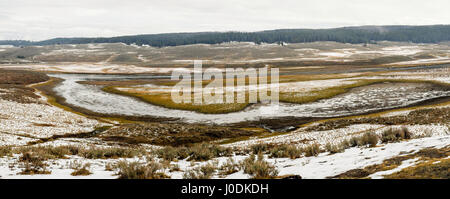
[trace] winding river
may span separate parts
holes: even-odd
[[[108,93],[101,90],[102,86],[82,84],[78,81],[99,80],[149,79],[161,78],[161,76],[119,75],[65,74],[50,74],[49,76],[60,78],[64,80],[54,88],[56,94],[66,99],[66,103],[95,112],[105,114],[132,116],[145,116],[177,118],[184,122],[195,123],[225,124],[282,117],[334,117],[360,114],[411,105],[422,101],[441,97],[450,96],[450,90],[442,88],[433,87],[429,84],[415,83],[400,83],[366,86],[353,89],[347,93],[339,95],[329,99],[325,99],[310,103],[304,104],[278,103],[278,105],[274,104],[264,104],[252,105],[241,111],[227,114],[206,114],[189,111],[170,109],[146,103],[131,97],[124,96]]]

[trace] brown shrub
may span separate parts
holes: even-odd
[[[92,174],[89,170],[89,167],[92,166],[88,163],[83,165],[79,163],[75,162],[76,163],[72,163],[71,168],[75,170],[70,174],[73,176],[86,176]]]
[[[0,84],[6,84],[21,85],[25,85],[42,82],[49,80],[49,78],[46,74],[37,72],[28,71],[12,70],[8,70],[0,69],[0,73],[2,74],[0,80]]]
[[[233,173],[237,172],[241,169],[238,167],[240,167],[238,163],[235,162],[233,158],[230,157],[227,161],[226,163],[225,163],[219,168],[221,176],[222,175],[229,175]]]
[[[117,168],[119,169],[118,175],[119,175],[118,179],[158,179],[167,178],[167,176],[159,171],[162,169],[162,165],[160,163],[153,161],[148,162],[147,164],[143,164],[136,162],[132,162],[130,163],[125,161],[121,161],[117,164]]]
[[[311,145],[310,145],[306,147],[303,149],[305,152],[305,156],[308,157],[312,156],[316,156],[321,152],[320,149],[320,145],[316,143]]]
[[[256,158],[254,154],[252,154],[247,158],[241,162],[241,168],[245,171],[243,172],[250,175],[255,179],[270,179],[275,177],[278,175],[278,171],[275,166],[265,161],[263,156],[260,152],[257,159]]]
[[[0,158],[6,156],[10,156],[12,155],[12,151],[13,151],[12,147],[8,146],[0,146]]]
[[[253,153],[253,154],[266,153],[272,146],[272,145],[265,143],[257,143],[259,144],[252,145],[250,148]]]
[[[113,147],[101,148],[97,147],[93,147],[91,148],[82,148],[78,150],[78,155],[90,159],[101,159],[122,158],[130,158],[146,154],[146,150],[139,148],[134,149],[134,148]]]
[[[216,165],[212,163],[208,163],[204,165],[203,165],[187,171],[183,174],[183,178],[186,179],[210,179],[217,169],[217,165]]]
[[[48,159],[47,158],[46,156],[42,156],[42,154],[29,152],[25,152],[21,154],[23,155],[19,158],[19,161],[23,163],[24,168],[19,174],[25,175],[44,174],[50,174],[51,172],[47,170],[47,164],[43,162]]]
[[[412,137],[412,133],[405,127],[400,128],[402,129],[395,129],[391,128],[387,130],[382,133],[381,141],[384,143],[397,142],[404,139],[409,139]]]
[[[444,159],[439,162],[435,162],[429,161],[430,162],[421,163],[417,165],[412,167],[406,168],[398,172],[385,176],[385,178],[390,179],[450,179],[450,160],[446,159]]]
[[[201,161],[206,161],[218,157],[230,156],[233,152],[231,148],[227,148],[213,144],[208,144],[204,143],[202,144],[197,144],[190,147],[173,147],[169,146],[156,150],[156,153],[160,159],[161,158],[171,161],[177,159],[179,160],[188,158],[188,160]]]
[[[331,154],[343,152],[346,148],[348,146],[347,143],[349,141],[344,141],[340,144],[336,144],[336,145],[329,143],[328,142],[325,146],[326,151],[330,152]]]
[[[303,149],[293,145],[283,144],[281,145],[276,145],[271,148],[269,152],[269,157],[274,158],[289,158],[294,159],[299,158],[301,157],[303,153]]]
[[[186,158],[189,156],[189,152],[187,148],[185,147],[176,147],[168,146],[156,150],[155,152],[158,157],[169,161],[177,160],[181,160]]]
[[[364,146],[369,145],[369,147],[375,147],[378,143],[379,139],[377,135],[375,133],[371,132],[367,133],[366,133],[361,137],[360,138],[357,143],[358,143],[358,146]]]

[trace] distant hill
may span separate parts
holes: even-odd
[[[57,38],[41,41],[34,42],[19,40],[0,41],[0,45],[13,45],[17,46],[40,45],[71,44],[104,43],[121,43],[143,45],[148,45],[157,47],[172,46],[195,44],[215,44],[234,41],[240,42],[271,43],[297,43],[321,41],[332,41],[344,43],[369,43],[379,41],[392,41],[422,43],[436,43],[444,41],[450,41],[450,25],[434,25],[430,26],[370,26],[348,27],[328,29],[287,29],[271,30],[255,32],[213,32],[179,33],[151,34],[140,35],[111,37],[87,38]]]

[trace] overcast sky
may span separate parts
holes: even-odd
[[[0,0],[0,40],[9,39],[41,40],[57,37],[91,37],[173,32],[224,31],[252,31],[283,28],[326,28],[361,25],[417,25],[450,24],[450,0],[308,0],[165,0],[75,0],[71,1],[51,0]]]

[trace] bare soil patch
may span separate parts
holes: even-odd
[[[49,80],[48,76],[42,73],[34,72],[30,71],[10,70],[8,70],[0,69],[0,74],[2,74],[0,77],[0,84],[17,85],[25,85],[42,82]]]
[[[158,145],[163,145],[178,146],[217,140],[225,138],[233,138],[245,136],[251,136],[259,134],[259,132],[237,128],[217,126],[199,125],[171,124],[153,123],[133,123],[129,124],[124,124],[111,129],[105,133],[100,135],[99,137],[106,141],[117,141],[132,144],[138,144],[142,143]]]
[[[36,99],[41,98],[35,94],[33,88],[26,87],[26,85],[42,82],[49,80],[48,76],[44,74],[36,72],[15,70],[4,70],[0,69],[0,99],[22,103],[37,103]]]

